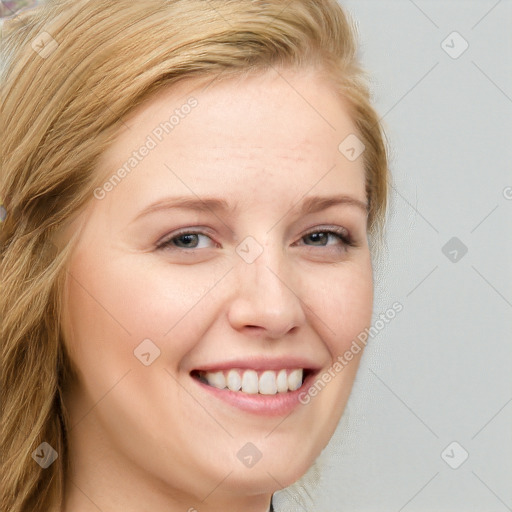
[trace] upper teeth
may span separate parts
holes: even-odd
[[[232,391],[240,391],[251,394],[256,394],[273,395],[279,392],[284,392],[297,390],[302,385],[303,373],[303,369],[288,370],[284,369],[278,371],[268,370],[262,372],[258,372],[254,370],[244,370],[232,369],[227,371],[207,372],[201,372],[200,375],[210,385],[217,388],[222,389],[226,388]]]

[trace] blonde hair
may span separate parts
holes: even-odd
[[[99,178],[94,171],[99,158],[113,140],[124,117],[156,90],[192,77],[229,76],[278,67],[323,69],[348,104],[359,135],[366,147],[364,156],[369,207],[369,232],[379,232],[386,208],[388,177],[386,150],[378,118],[371,105],[365,79],[356,59],[356,46],[351,26],[336,0],[292,0],[285,4],[279,0],[48,0],[46,4],[4,24],[1,61],[2,174],[0,196],[7,214],[1,226],[0,272],[3,284],[0,307],[2,318],[3,401],[1,509],[9,512],[60,510],[64,492],[64,477],[69,468],[66,438],[69,426],[61,396],[74,372],[62,339],[60,327],[61,296],[70,246],[58,247],[54,235],[91,200]],[[44,470],[31,457],[41,442],[46,442],[58,452],[57,460]]]

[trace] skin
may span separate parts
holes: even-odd
[[[98,167],[98,175],[108,179],[146,139],[155,127],[194,95],[199,104],[116,186],[100,200],[93,198],[64,234],[76,237],[76,245],[69,261],[63,313],[63,336],[71,358],[78,370],[78,379],[65,393],[71,421],[70,446],[72,469],[66,480],[65,512],[80,511],[166,512],[194,510],[205,512],[236,510],[267,512],[272,493],[302,477],[328,442],[343,412],[357,369],[361,352],[308,404],[298,406],[286,419],[244,412],[206,394],[189,375],[192,370],[208,363],[247,357],[306,357],[326,371],[370,322],[373,296],[371,260],[367,240],[367,215],[361,207],[342,203],[313,213],[299,214],[296,209],[310,196],[346,196],[366,203],[363,158],[350,162],[337,149],[341,141],[356,130],[345,105],[322,75],[313,70],[282,70],[208,83],[195,79],[161,90],[133,111]],[[165,197],[182,196],[223,198],[234,211],[204,211],[170,208],[138,217],[143,209]],[[144,366],[133,354],[143,339],[151,339],[162,353],[150,366]],[[252,264],[239,257],[236,247],[250,235],[263,251]],[[235,455],[249,441],[263,454],[260,462],[248,469]],[[174,238],[174,246],[156,249],[157,243],[184,228],[199,228],[204,235],[186,240]],[[336,237],[317,234],[336,227],[348,230],[355,246],[349,246]]]

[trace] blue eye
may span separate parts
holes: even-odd
[[[332,229],[326,229],[324,230],[320,230],[312,231],[303,236],[301,240],[310,240],[312,246],[321,247],[325,247],[333,245],[339,245],[340,241],[342,246],[354,246],[353,242],[348,233],[345,229],[334,230]]]
[[[157,245],[158,249],[172,248],[183,249],[197,249],[204,248],[208,247],[208,240],[212,242],[211,238],[206,235],[201,233],[191,232],[183,232],[163,241]],[[201,239],[206,239],[206,243],[201,243]]]
[[[298,243],[293,245],[303,245],[313,247],[328,247],[345,249],[349,246],[356,246],[345,228],[334,229],[317,229],[302,236]],[[184,231],[165,239],[161,242],[157,244],[156,248],[164,250],[175,250],[201,249],[218,246],[209,236],[201,232],[189,231]]]

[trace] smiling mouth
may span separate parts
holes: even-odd
[[[227,390],[243,394],[254,395],[273,395],[292,392],[297,390],[303,385],[304,381],[312,372],[312,370],[300,368],[292,369],[270,370],[259,371],[248,369],[242,369],[235,368],[231,369],[212,372],[208,371],[195,370],[190,373],[192,377],[209,386],[222,390]]]

